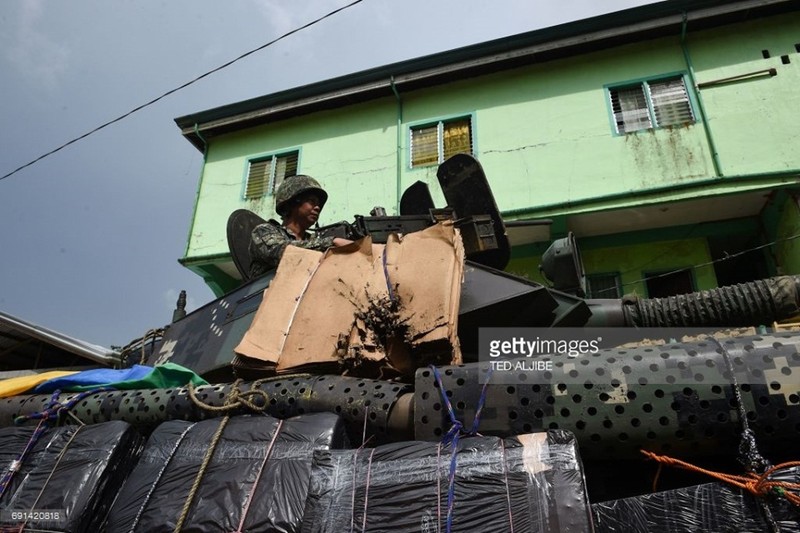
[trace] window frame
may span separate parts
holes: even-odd
[[[647,86],[654,83],[663,82],[673,79],[679,79],[682,83],[686,93],[686,102],[693,121],[687,124],[695,124],[699,123],[699,117],[693,89],[690,83],[686,72],[673,72],[664,74],[609,84],[604,85],[604,95],[613,135],[623,137],[627,135],[673,127],[679,124],[660,125],[658,122],[650,91]],[[613,104],[612,91],[639,87],[642,91],[647,108],[647,113],[650,123],[650,127],[620,132]]]
[[[407,168],[411,170],[421,169],[433,167],[440,165],[444,160],[444,130],[445,124],[466,120],[469,122],[470,143],[470,155],[477,153],[475,132],[476,128],[475,112],[450,115],[407,124],[407,133],[406,138],[408,149]],[[414,131],[430,127],[437,126],[437,162],[426,164],[413,164],[413,135]]]
[[[257,154],[246,158],[243,174],[241,198],[248,201],[259,200],[266,197],[271,197],[275,195],[276,163],[278,158],[290,156],[296,154],[296,162],[295,175],[300,174],[301,147],[294,147],[285,149]],[[272,163],[266,188],[261,195],[248,197],[247,193],[250,176],[250,172],[252,164],[262,162],[270,159]]]
[[[648,285],[648,281],[664,276],[666,274],[676,275],[686,273],[690,285],[688,293],[696,292],[699,290],[697,276],[695,267],[691,265],[687,266],[670,268],[662,268],[654,270],[646,270],[641,272],[641,278],[644,283],[644,287],[647,298],[654,298],[658,297],[662,298],[670,296],[652,296]]]
[[[612,299],[621,298],[623,295],[621,274],[618,270],[611,272],[598,272],[585,275],[586,279],[587,293],[587,298],[604,299]],[[614,278],[617,294],[611,294],[609,290],[607,294],[595,294],[594,290],[591,285],[591,278]],[[600,290],[606,292],[605,288]]]

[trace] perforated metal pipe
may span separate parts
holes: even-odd
[[[533,356],[525,362],[553,359],[552,372],[518,371],[513,384],[492,384],[488,386],[479,428],[480,433],[504,436],[558,428],[573,431],[579,440],[582,455],[588,459],[639,458],[639,448],[666,453],[678,453],[682,456],[724,454],[735,456],[741,427],[728,364],[720,347],[713,341],[625,349],[609,349],[572,358]],[[797,450],[800,441],[800,338],[796,334],[726,339],[722,343],[741,389],[746,415],[763,452]],[[440,390],[430,369],[419,369],[416,375],[414,417],[415,438],[423,440],[439,440],[452,425]],[[460,366],[442,367],[441,374],[445,391],[458,419],[467,428],[471,426],[482,390],[480,377],[486,373],[486,365],[472,363]]]
[[[515,384],[489,383],[479,429],[480,433],[505,436],[558,428],[575,432],[585,459],[639,458],[639,448],[685,456],[735,455],[741,426],[731,376],[731,368],[741,389],[746,416],[764,454],[797,449],[800,442],[800,336],[791,333],[726,339],[719,345],[715,341],[607,350],[556,360],[550,372],[517,371]],[[283,418],[308,412],[327,411],[338,413],[346,420],[352,442],[361,442],[364,435],[374,435],[377,442],[411,439],[440,440],[451,425],[440,390],[430,369],[418,370],[413,393],[410,385],[336,376],[289,376],[260,384],[269,397],[266,413]],[[84,424],[123,419],[147,431],[168,419],[198,420],[219,415],[199,408],[189,399],[186,389],[171,389],[106,392],[87,397],[72,411]],[[480,379],[485,370],[477,363],[441,368],[445,391],[458,419],[470,428],[482,389]],[[17,396],[0,400],[0,425],[12,425],[15,416],[42,411],[51,395]],[[223,406],[231,384],[198,387],[197,395],[206,405]],[[535,356],[525,361],[548,360],[551,356]],[[72,395],[64,394],[60,400],[65,403]]]
[[[352,442],[360,443],[364,434],[375,437],[379,442],[388,440],[390,415],[397,400],[411,390],[411,386],[391,382],[336,376],[312,376],[304,375],[279,378],[263,382],[257,388],[266,392],[269,399],[265,411],[269,415],[284,418],[310,412],[327,411],[337,413],[346,421]],[[111,420],[123,420],[135,425],[146,433],[162,422],[171,419],[199,420],[221,416],[225,413],[206,410],[193,403],[186,388],[101,392],[85,398],[73,409],[72,414],[82,422],[88,424],[99,423]],[[42,411],[52,396],[48,394],[10,397],[0,400],[0,426],[11,426],[16,417]],[[222,407],[231,390],[231,384],[220,384],[196,388],[196,396],[202,403],[215,407]],[[64,393],[59,400],[62,404],[66,402],[76,393]],[[239,384],[242,391],[250,390],[252,383]],[[230,414],[239,414],[249,412],[243,408]]]

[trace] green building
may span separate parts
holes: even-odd
[[[273,191],[284,177],[297,173],[313,175],[332,197],[323,213],[323,223],[350,220],[380,205],[393,215],[405,188],[419,180],[429,184],[437,206],[445,206],[436,178],[437,164],[452,153],[469,151],[481,161],[506,221],[551,219],[552,225],[509,226],[513,253],[507,270],[539,280],[539,258],[551,241],[572,231],[580,245],[592,297],[614,297],[627,292],[652,297],[704,289],[781,274],[800,274],[800,54],[800,3],[788,0],[708,1],[671,0],[397,63],[177,118],[182,133],[205,157],[194,214],[182,264],[202,276],[218,295],[236,286],[240,279],[228,252],[225,228],[229,213],[244,207],[266,218],[275,217]]]

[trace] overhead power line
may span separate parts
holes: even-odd
[[[225,68],[292,35],[310,27],[322,21],[363,1],[364,0],[355,0],[349,4],[336,9],[306,24],[292,30],[205,73],[175,88],[170,90],[151,100],[134,108],[126,113],[98,126],[91,130],[45,153],[8,173],[0,177],[1,181],[30,166],[91,135],[147,107],[152,105],[166,97],[179,91]]]

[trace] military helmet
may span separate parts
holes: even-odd
[[[291,202],[299,196],[305,193],[312,192],[318,195],[320,200],[320,208],[324,207],[328,197],[326,192],[314,178],[306,175],[297,175],[285,178],[279,186],[275,195],[276,211],[279,215],[284,216],[288,214]]]

